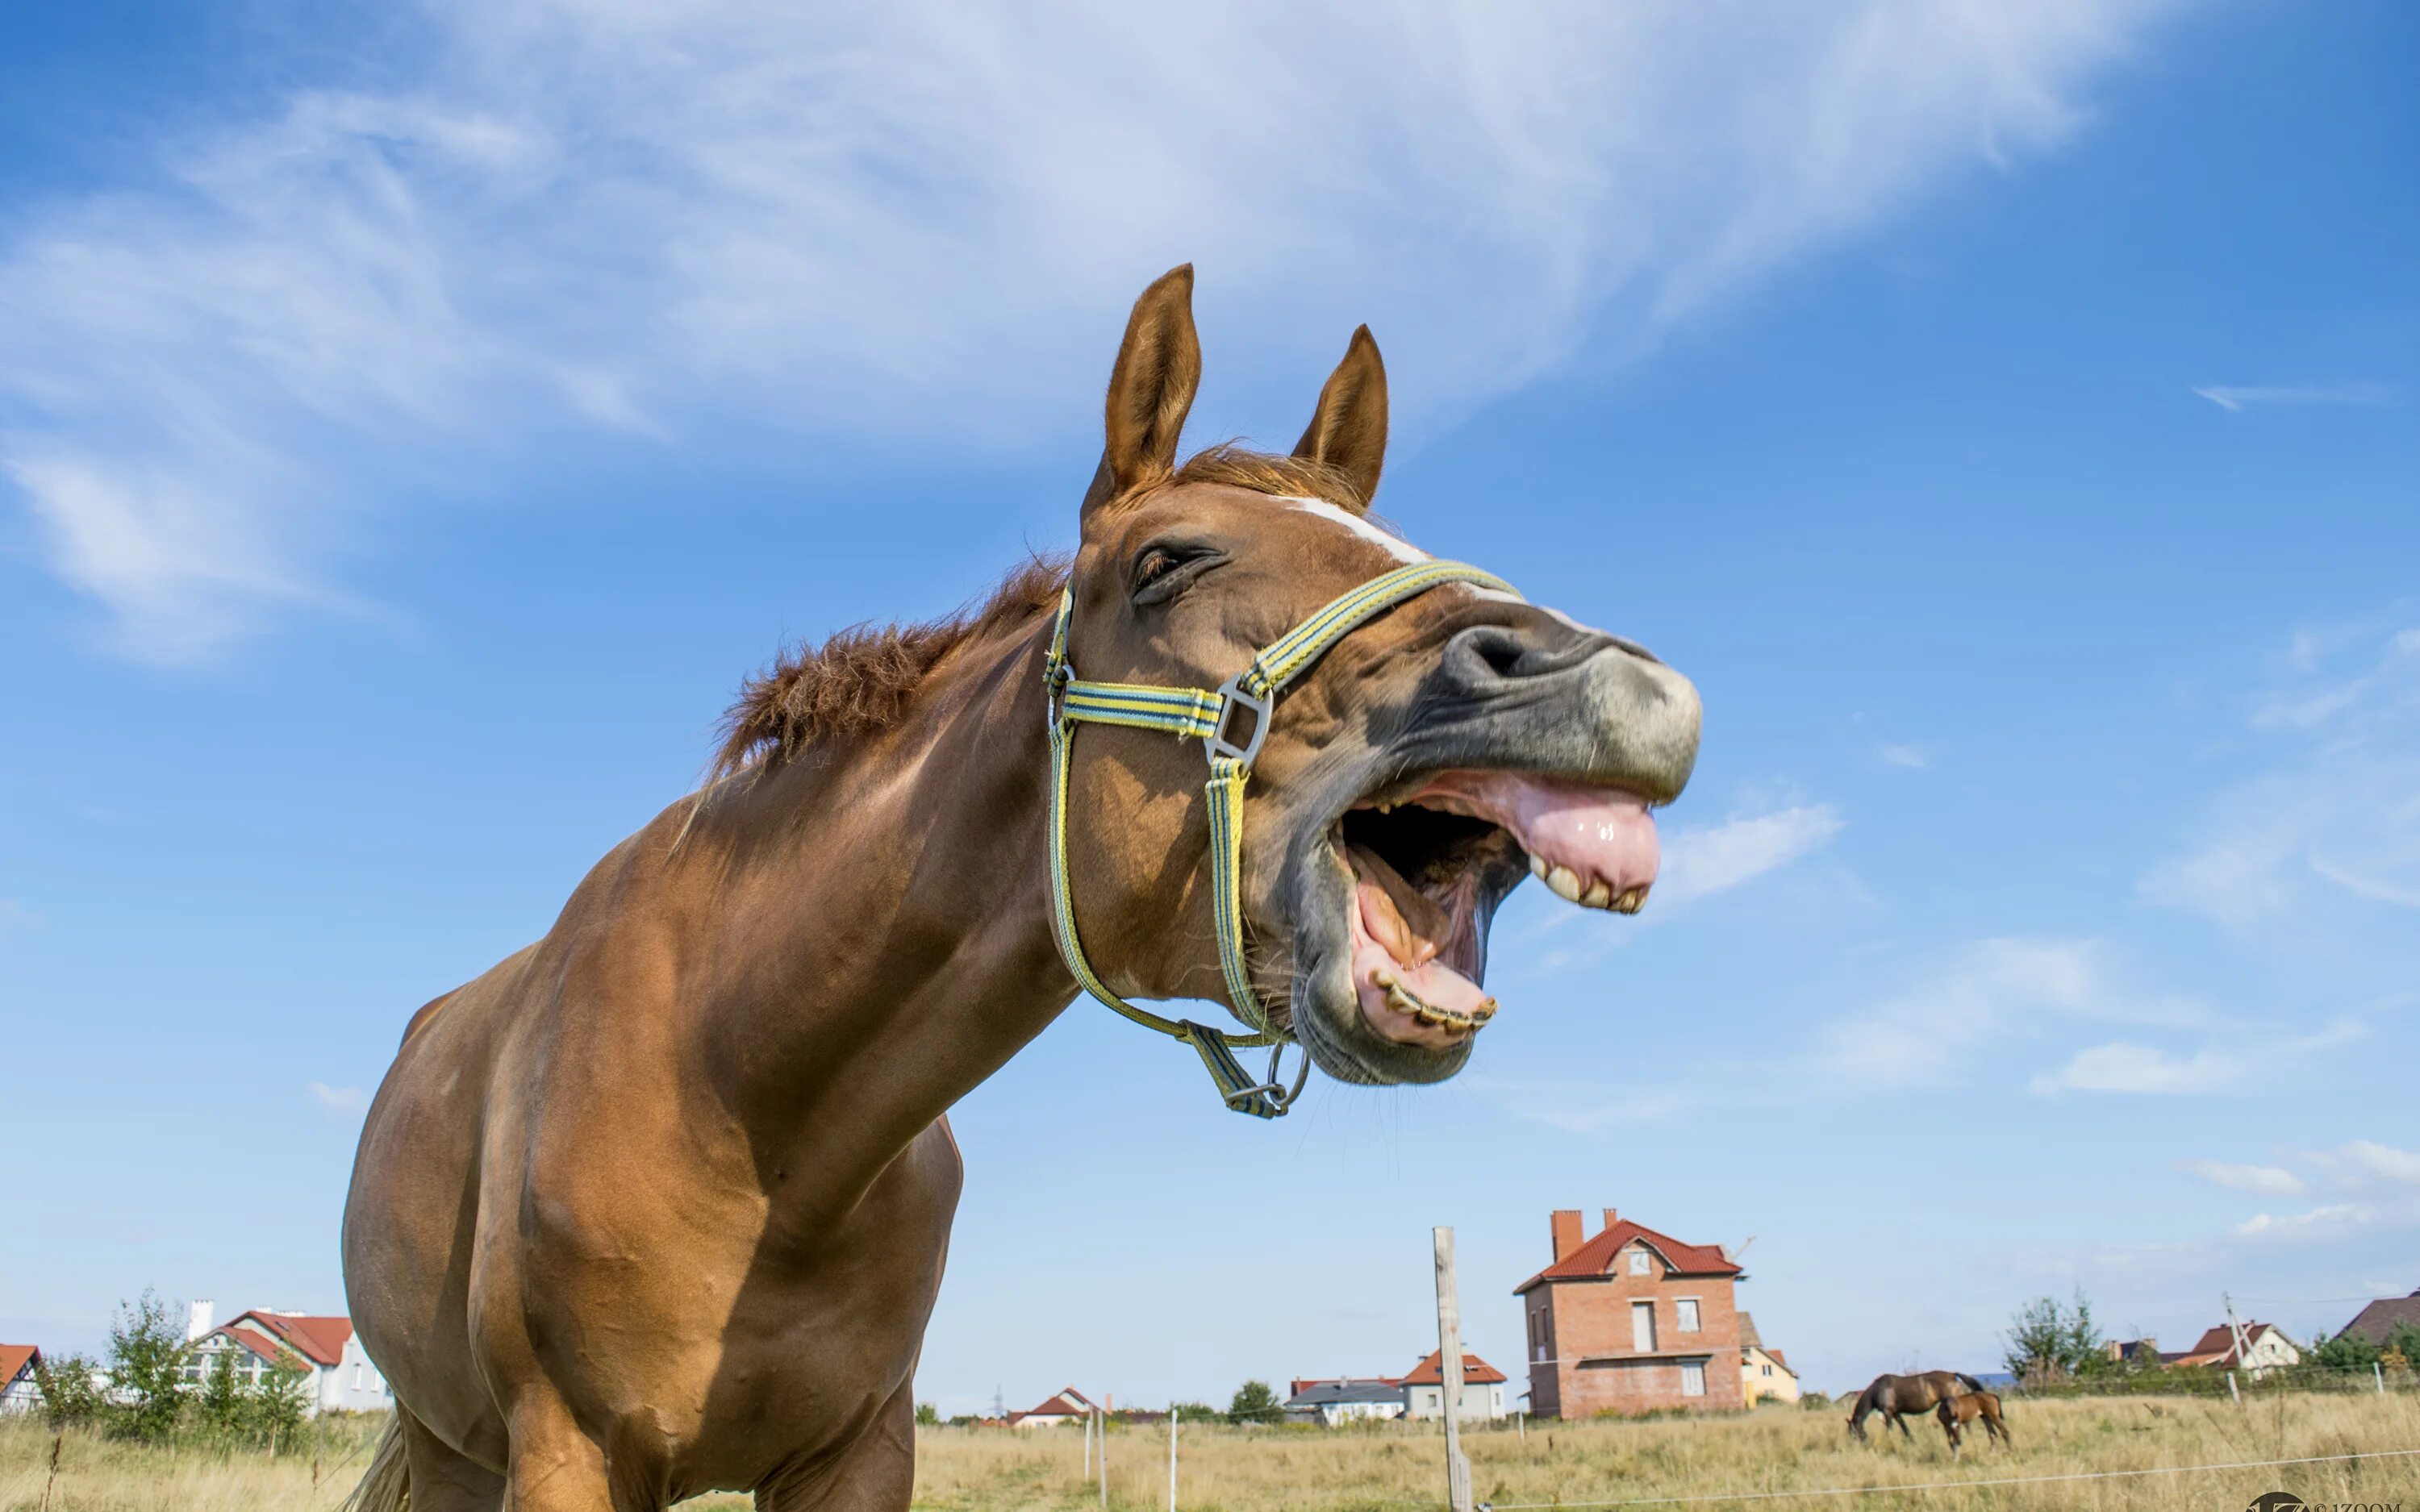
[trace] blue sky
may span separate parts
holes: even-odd
[[[2068,3],[2026,8],[1597,8],[1175,21],[1043,12],[1017,29],[919,7],[803,22],[711,3],[652,19],[582,0],[511,9],[431,2],[397,9],[117,5],[0,12],[0,1039],[11,1136],[0,1171],[0,1338],[87,1348],[134,1291],[315,1309],[341,1305],[334,1228],[361,1109],[410,1011],[539,933],[594,858],[696,780],[723,702],[783,640],[957,604],[1030,546],[1064,546],[1098,445],[1098,394],[1129,300],[1158,270],[1194,260],[1208,374],[1190,436],[1290,440],[1352,326],[1369,320],[1388,355],[1399,421],[1381,508],[1416,540],[1654,647],[1704,690],[1707,741],[1644,917],[1578,915],[1524,888],[1498,921],[1493,983],[1507,1007],[1464,1077],[1427,1090],[1315,1087],[1297,1117],[1262,1127],[1210,1106],[1192,1060],[1081,1004],[954,1114],[970,1180],[919,1389],[952,1411],[1075,1383],[1137,1400],[1223,1396],[1243,1377],[1401,1370],[1429,1348],[1427,1227],[1456,1225],[1473,1347],[1510,1368],[1521,1353],[1512,1287],[1544,1262],[1549,1208],[1611,1206],[1693,1242],[1754,1242],[1744,1302],[1820,1387],[1913,1364],[1989,1365],[2015,1304],[2081,1285],[2112,1327],[2182,1342],[2233,1292],[2298,1334],[2340,1323],[2352,1298],[2420,1288],[2420,428],[2419,13],[2393,5]]]

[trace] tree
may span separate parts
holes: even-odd
[[[104,1392],[96,1380],[101,1368],[92,1358],[77,1352],[54,1357],[46,1356],[35,1366],[37,1384],[42,1397],[46,1418],[54,1429],[91,1427],[101,1422],[109,1405]]]
[[[936,1406],[930,1402],[921,1402],[916,1405],[914,1412],[914,1422],[919,1427],[938,1427],[942,1421]]]
[[[245,1424],[250,1438],[273,1449],[280,1444],[292,1443],[300,1431],[309,1405],[309,1366],[293,1350],[281,1347],[277,1357],[247,1394]]]
[[[197,1426],[210,1438],[230,1443],[248,1437],[246,1384],[233,1365],[232,1351],[223,1351],[208,1358],[200,1391],[194,1396],[193,1404]]]
[[[2090,1304],[2079,1288],[2067,1305],[2049,1296],[2039,1297],[2014,1313],[2004,1337],[2004,1363],[2010,1373],[2026,1384],[2039,1384],[2102,1371],[2108,1366],[2102,1336],[2091,1317]]]
[[[2348,1332],[2341,1332],[2333,1336],[2323,1335],[2317,1336],[2305,1357],[2305,1363],[2321,1368],[2352,1372],[2367,1372],[2379,1359],[2381,1351],[2378,1346],[2361,1335]]]
[[[175,1432],[189,1391],[182,1374],[191,1351],[180,1327],[172,1319],[167,1306],[147,1288],[136,1303],[122,1305],[113,1319],[108,1374],[115,1400],[109,1414],[113,1433],[150,1443],[163,1442]]]
[[[1267,1382],[1256,1379],[1247,1381],[1233,1395],[1228,1415],[1231,1421],[1239,1424],[1273,1421],[1278,1415],[1279,1403],[1272,1388]]]
[[[1208,1404],[1196,1401],[1183,1401],[1171,1403],[1170,1411],[1178,1415],[1182,1422],[1198,1422],[1225,1415]]]

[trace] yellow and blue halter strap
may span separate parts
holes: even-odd
[[[1073,594],[1063,590],[1045,669],[1052,766],[1048,817],[1053,930],[1063,958],[1085,992],[1132,1021],[1193,1045],[1231,1108],[1266,1119],[1281,1117],[1302,1087],[1300,1078],[1289,1091],[1279,1082],[1274,1057],[1268,1076],[1256,1082],[1235,1058],[1235,1049],[1285,1045],[1291,1039],[1273,1029],[1252,983],[1246,956],[1240,887],[1243,805],[1251,766],[1268,732],[1278,693],[1343,637],[1393,606],[1449,582],[1465,582],[1512,594],[1509,584],[1475,567],[1450,562],[1425,562],[1388,571],[1332,601],[1257,655],[1248,668],[1215,691],[1082,681],[1076,677],[1065,654]],[[1243,1035],[1151,1012],[1125,1001],[1098,979],[1082,950],[1075,919],[1066,850],[1071,728],[1077,721],[1116,725],[1203,740],[1211,772],[1206,787],[1214,908],[1222,971],[1232,1005],[1254,1032]],[[1237,708],[1250,711],[1252,727],[1239,744],[1226,733]]]

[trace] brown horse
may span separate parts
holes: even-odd
[[[2005,1444],[2012,1443],[2005,1425],[1998,1396],[1989,1391],[1976,1390],[1943,1399],[1936,1410],[1936,1416],[1944,1429],[1955,1458],[1960,1456],[1962,1438],[1962,1426],[1980,1417],[1991,1439]]]
[[[939,1284],[962,1168],[944,1114],[1069,1006],[1078,979],[1053,940],[1051,648],[1065,590],[1067,659],[1087,677],[1170,688],[1213,688],[1325,603],[1425,555],[1367,519],[1387,432],[1385,372],[1366,330],[1357,332],[1291,457],[1218,449],[1179,465],[1175,446],[1201,372],[1187,268],[1156,282],[1135,306],[1107,393],[1106,441],[1071,563],[1019,570],[980,609],[945,623],[845,633],[747,687],[714,780],[620,844],[587,875],[546,936],[414,1016],[364,1128],[342,1236],[350,1314],[399,1404],[356,1505],[417,1512],[647,1512],[711,1489],[751,1489],[763,1509],[907,1507],[913,1473],[911,1377]],[[1496,590],[1453,581],[1376,613],[1304,668],[1257,733],[1237,864],[1214,878],[1202,746],[1148,730],[1095,728],[1071,746],[1064,870],[1084,960],[1123,997],[1210,999],[1295,1041],[1331,1077],[1358,1084],[1434,1083],[1459,1070],[1495,1006],[1479,989],[1492,912],[1533,868],[1575,902],[1635,910],[1655,870],[1652,808],[1680,794],[1699,738],[1696,690],[1637,647]],[[1234,1002],[1221,973],[1222,903],[1241,915],[1252,1003]]]
[[[1882,1412],[1886,1432],[1895,1427],[1912,1443],[1912,1437],[1902,1418],[1907,1414],[1927,1412],[1942,1402],[1964,1393],[1981,1392],[1980,1383],[1967,1374],[1947,1371],[1933,1371],[1913,1376],[1880,1375],[1857,1396],[1848,1422],[1848,1432],[1862,1443],[1868,1440],[1863,1422],[1871,1412]]]

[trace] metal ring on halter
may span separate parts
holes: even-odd
[[[1272,1054],[1264,1084],[1242,1088],[1225,1095],[1224,1100],[1230,1106],[1236,1106],[1259,1095],[1267,1094],[1275,1108],[1281,1114],[1298,1098],[1307,1084],[1310,1063],[1308,1054],[1305,1050],[1292,1088],[1287,1089],[1279,1080],[1283,1050],[1293,1041],[1280,1041],[1272,1045]]]

